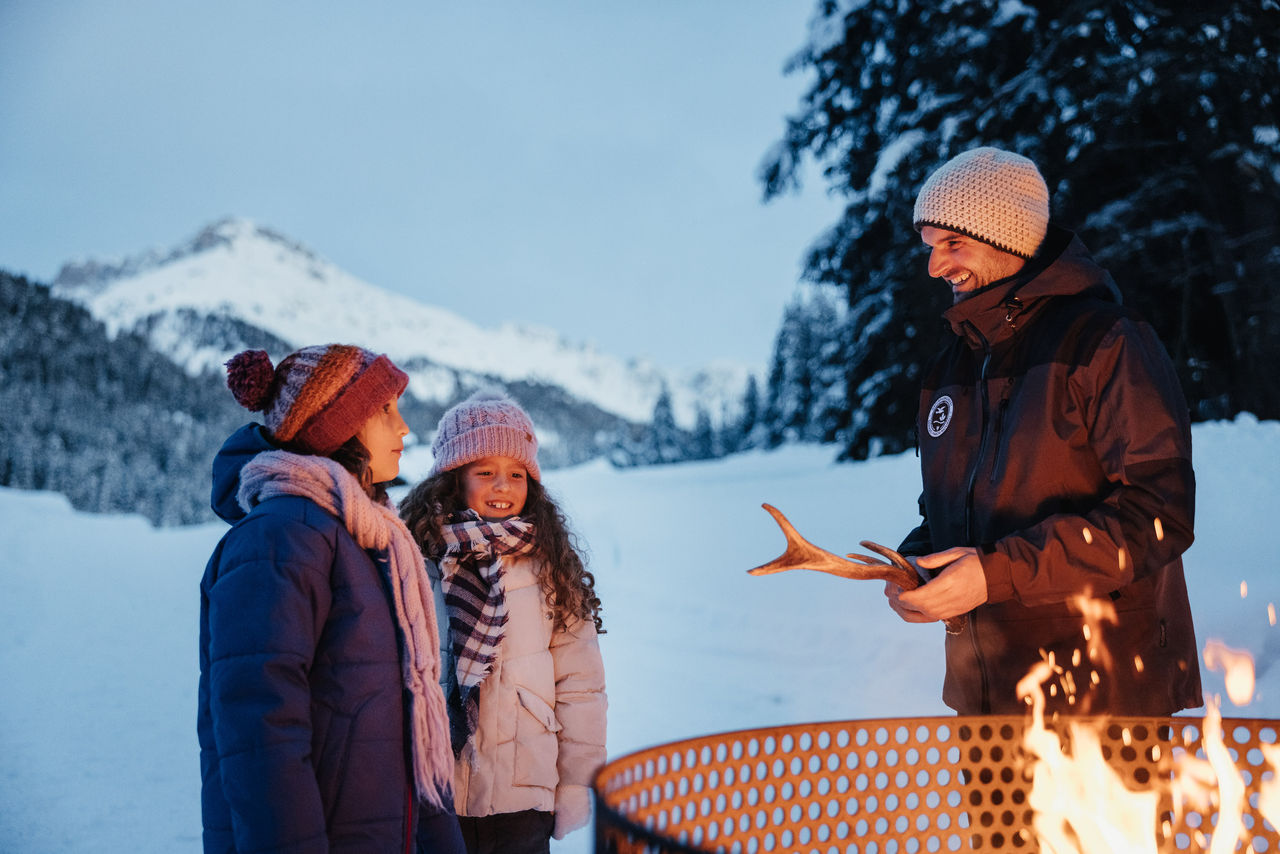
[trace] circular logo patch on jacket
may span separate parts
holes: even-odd
[[[950,424],[954,410],[954,404],[952,398],[946,394],[936,400],[929,412],[927,423],[927,429],[930,436],[936,438],[942,435]]]

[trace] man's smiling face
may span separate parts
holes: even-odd
[[[950,285],[953,295],[953,302],[957,303],[992,283],[1017,273],[1025,263],[1025,259],[963,234],[926,225],[921,230],[922,242],[931,248],[928,270],[930,276],[943,279]]]

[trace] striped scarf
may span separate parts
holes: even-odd
[[[484,521],[474,510],[466,509],[442,528],[443,552],[434,556],[441,568],[443,590],[448,616],[450,642],[456,659],[456,673],[464,730],[455,736],[454,748],[456,753],[474,731],[478,720],[478,687],[490,673],[499,653],[507,617],[503,580],[505,556],[532,553],[536,545],[533,524],[517,517],[496,521]]]
[[[390,565],[395,617],[404,635],[403,682],[411,697],[412,754],[415,786],[419,799],[440,809],[450,808],[453,760],[447,747],[449,727],[445,699],[439,684],[440,656],[433,596],[422,556],[406,526],[390,506],[372,501],[352,475],[337,462],[324,457],[273,451],[261,453],[242,469],[238,502],[247,510],[270,498],[283,495],[306,497],[338,518],[362,549],[386,551]]]

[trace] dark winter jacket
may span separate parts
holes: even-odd
[[[1085,713],[1163,715],[1201,704],[1197,649],[1180,556],[1193,541],[1194,487],[1188,410],[1171,362],[1151,327],[1122,306],[1112,280],[1072,234],[1052,227],[1040,254],[1017,275],[955,305],[944,314],[957,337],[925,373],[917,423],[924,489],[920,503],[923,522],[899,548],[906,554],[921,555],[963,545],[979,548],[988,590],[988,602],[969,614],[965,631],[947,638],[944,702],[962,714],[1021,712],[1014,685],[1046,653],[1064,670],[1049,708]],[[1083,594],[1114,607],[1117,619],[1086,644],[1083,612],[1073,598]]]
[[[461,850],[455,817],[414,801],[397,621],[394,616],[386,555],[361,549],[339,520],[308,499],[292,496],[267,499],[246,515],[236,502],[240,469],[257,454],[273,448],[257,425],[248,425],[229,438],[214,462],[213,507],[232,527],[214,551],[201,584],[199,732],[203,784],[202,801],[205,852],[387,852]],[[459,847],[440,846],[431,840],[440,832]]]

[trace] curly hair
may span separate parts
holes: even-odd
[[[528,494],[520,518],[533,524],[536,539],[535,554],[542,558],[546,571],[540,573],[539,581],[554,616],[556,630],[563,630],[572,618],[593,621],[598,634],[605,633],[599,613],[602,604],[594,591],[594,576],[586,568],[580,556],[577,538],[570,530],[567,519],[539,481],[531,477],[528,481]],[[451,516],[467,508],[460,467],[432,475],[415,486],[399,504],[399,513],[422,550],[429,557],[444,550],[442,529]]]

